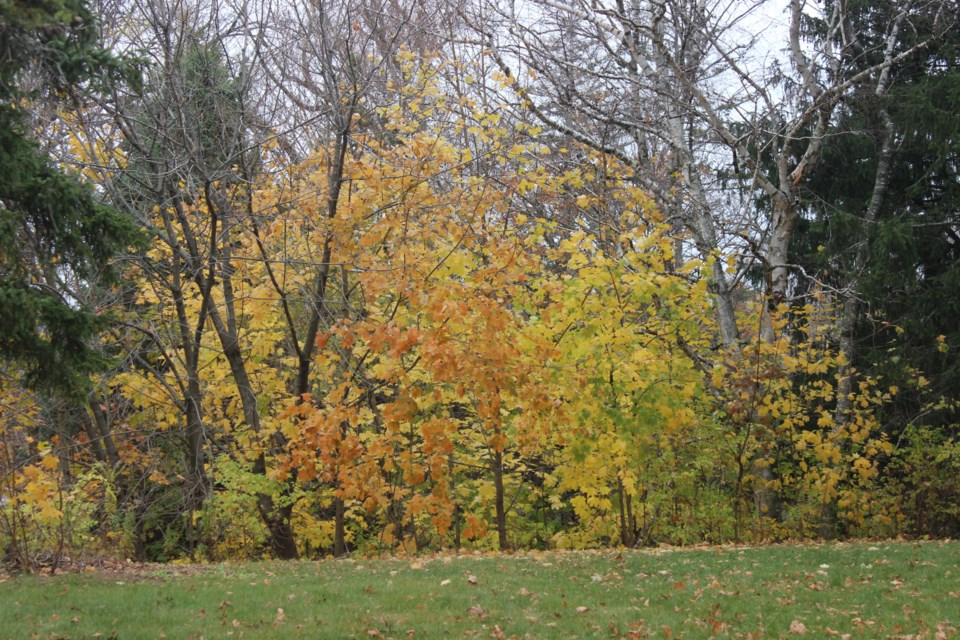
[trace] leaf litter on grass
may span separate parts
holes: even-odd
[[[165,566],[152,573],[139,568],[128,575],[81,574],[18,578],[0,585],[0,609],[16,611],[17,628],[0,621],[0,637],[86,637],[114,632],[125,640],[157,636],[157,628],[170,637],[222,637],[226,631],[245,638],[300,637],[363,637],[372,630],[384,638],[508,637],[555,638],[586,637],[640,638],[653,637],[864,637],[945,640],[956,637],[960,599],[955,580],[960,573],[960,543],[931,542],[918,545],[907,543],[715,547],[680,550],[441,555],[409,559],[190,566],[187,570]],[[51,617],[50,602],[66,614]]]

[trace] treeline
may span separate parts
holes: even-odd
[[[958,535],[960,275],[957,2],[792,3],[783,17],[759,1],[706,11],[701,3],[534,2],[521,15],[486,0],[253,5],[161,0],[105,4],[60,0],[39,7],[11,2],[0,9],[2,166],[0,265],[0,538],[8,564],[27,570],[43,559],[103,554],[155,560],[394,553],[450,548],[566,548],[857,536]]]

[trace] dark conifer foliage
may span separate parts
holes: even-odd
[[[821,168],[807,186],[807,212],[794,247],[797,261],[838,289],[852,287],[862,306],[855,325],[853,358],[857,367],[870,370],[902,389],[890,427],[896,434],[923,413],[922,423],[934,426],[956,423],[957,411],[952,402],[936,402],[937,398],[956,398],[960,392],[960,369],[948,346],[960,342],[960,111],[960,39],[955,31],[937,32],[946,12],[937,4],[911,22],[911,28],[903,30],[896,45],[901,50],[931,37],[934,44],[890,69],[888,96],[879,99],[868,85],[855,85],[846,98],[834,131],[825,147]],[[858,55],[866,61],[881,54],[887,34],[879,29],[899,7],[898,2],[862,3],[852,15],[859,23]],[[875,220],[863,218],[874,190],[885,117],[895,129],[889,182]],[[906,383],[920,372],[930,384],[922,389]]]
[[[133,224],[115,211],[99,203],[93,191],[53,165],[32,139],[25,111],[35,100],[60,100],[98,89],[127,75],[134,67],[97,47],[97,21],[81,0],[61,0],[41,3],[16,1],[0,3],[0,335],[0,356],[15,362],[29,385],[69,391],[84,387],[86,375],[102,366],[103,360],[88,342],[104,324],[96,310],[87,307],[60,284],[66,279],[86,283],[112,276],[109,259],[133,239]]]

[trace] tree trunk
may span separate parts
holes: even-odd
[[[258,400],[239,342],[239,331],[236,310],[236,300],[233,285],[231,262],[231,246],[224,243],[220,248],[220,261],[223,266],[220,273],[224,312],[222,316],[216,304],[210,303],[209,315],[218,337],[224,356],[228,363],[240,399],[245,423],[255,436],[261,450],[253,464],[252,471],[258,475],[265,476],[267,472],[265,450],[270,448],[270,435],[263,433]],[[258,509],[270,535],[271,547],[280,559],[295,559],[299,557],[294,533],[290,521],[292,505],[277,507],[272,495],[260,493],[257,497]],[[206,206],[212,220],[221,220],[225,232],[230,230],[235,214],[229,204],[222,206],[214,201],[217,196],[209,182],[204,191]],[[281,486],[280,491],[284,492],[285,487]],[[216,247],[211,246],[211,254]]]
[[[621,535],[621,544],[625,547],[630,547],[634,546],[634,532],[630,502],[630,497],[626,492],[621,478],[618,475],[617,482],[617,491],[619,507],[619,515]]]
[[[293,508],[293,504],[280,507],[275,506],[270,503],[264,505],[268,510],[269,516],[265,518],[270,534],[271,547],[277,558],[285,560],[299,559],[298,547],[290,520]]]
[[[498,536],[498,546],[501,551],[509,550],[509,545],[507,537],[505,504],[504,497],[503,454],[501,451],[496,451],[493,457],[493,470],[495,489],[495,502],[496,524]]]
[[[224,354],[229,364],[240,399],[245,423],[257,437],[261,448],[269,448],[269,436],[263,434],[257,398],[239,347],[234,322],[225,327],[217,309],[213,307],[210,314],[219,337]],[[257,498],[259,512],[269,532],[271,547],[280,559],[295,559],[299,557],[295,537],[290,521],[293,504],[278,508],[270,494],[258,493]],[[265,476],[267,471],[265,453],[261,451],[254,462],[252,471],[258,475]],[[225,302],[230,305],[233,299],[228,277],[224,276]],[[232,315],[228,306],[228,322]]]
[[[335,514],[334,557],[341,557],[347,554],[347,549],[345,537],[345,505],[343,499],[338,496],[334,498]]]
[[[189,383],[187,403],[186,430],[186,475],[184,485],[184,500],[188,549],[191,560],[195,560],[194,552],[199,541],[196,531],[194,517],[202,508],[203,504],[210,492],[210,483],[206,473],[205,465],[206,461],[204,448],[206,437],[202,418],[199,381],[193,376]]]
[[[299,554],[295,537],[290,520],[294,504],[286,504],[278,506],[270,494],[260,493],[257,496],[258,511],[269,532],[271,548],[276,556],[281,559],[299,559]],[[258,456],[253,466],[253,472],[259,475],[266,475],[266,464],[265,455],[261,452]]]
[[[857,247],[850,279],[847,285],[848,296],[844,299],[840,325],[839,351],[845,361],[837,370],[837,401],[834,414],[834,433],[839,432],[849,419],[852,408],[854,342],[856,321],[859,315],[859,300],[856,296],[861,272],[865,267],[868,256],[870,227],[878,216],[890,183],[896,132],[892,119],[885,108],[881,108],[878,113],[883,126],[873,189],[861,225],[861,239]],[[833,537],[837,529],[837,510],[831,505],[825,504],[821,514],[820,535],[826,539]],[[883,97],[886,85],[881,81],[877,89],[877,97]]]

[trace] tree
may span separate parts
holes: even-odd
[[[848,32],[857,34],[842,51],[856,60],[852,67],[871,65],[885,52],[904,50],[928,39],[930,44],[913,56],[887,68],[881,73],[862,76],[845,98],[824,148],[821,165],[802,191],[801,217],[790,260],[828,286],[843,308],[836,339],[851,365],[846,370],[868,372],[900,392],[884,410],[886,431],[900,443],[908,443],[904,455],[920,461],[920,451],[908,453],[912,446],[951,436],[957,416],[958,370],[948,352],[960,336],[957,315],[958,202],[957,149],[960,121],[953,106],[960,86],[956,31],[943,28],[957,12],[956,3],[851,3]],[[837,418],[840,423],[850,410],[851,375],[843,375],[838,386]],[[892,17],[910,11],[910,26],[891,31]],[[812,20],[808,29],[822,37],[824,24]],[[904,508],[914,513],[925,500],[918,498]],[[929,522],[940,518],[936,513],[910,519]],[[916,429],[936,428],[940,434],[921,435]]]
[[[28,385],[75,393],[87,387],[86,376],[104,366],[105,360],[89,342],[105,325],[99,309],[91,308],[72,287],[86,288],[111,277],[110,259],[133,240],[133,225],[127,217],[102,204],[91,188],[56,167],[31,138],[30,108],[35,101],[78,96],[121,78],[130,67],[97,46],[97,19],[81,0],[63,0],[45,3],[5,2],[0,8],[0,171],[5,176],[0,186],[0,303],[0,355],[21,365]]]
[[[101,78],[90,74],[71,95],[97,96],[64,109],[42,51],[13,76],[19,95],[48,99],[9,107],[19,131],[37,130],[48,168],[62,166],[95,185],[82,196],[122,208],[150,238],[124,261],[124,288],[94,289],[105,260],[61,259],[43,207],[26,208],[24,195],[0,199],[2,222],[21,235],[0,240],[8,269],[39,292],[56,291],[68,311],[115,309],[99,349],[115,358],[82,404],[73,396],[35,401],[5,378],[0,419],[1,525],[17,533],[21,559],[45,543],[40,536],[71,513],[95,514],[104,530],[122,531],[138,557],[298,555],[471,546],[475,548],[562,547],[818,535],[811,521],[866,535],[895,532],[904,495],[929,498],[921,468],[942,479],[949,474],[951,398],[932,397],[918,366],[935,371],[936,395],[952,393],[954,318],[946,311],[956,287],[955,55],[949,2],[789,2],[783,52],[758,43],[749,28],[773,2],[678,0],[420,2],[204,3],[191,0],[142,0],[116,4],[114,47],[138,47],[153,58],[139,91],[100,92]],[[896,453],[888,435],[901,433],[888,416],[945,425],[935,438],[909,428],[899,442],[919,445]],[[888,256],[910,257],[908,267],[875,266]],[[931,111],[922,123],[910,120],[911,102]],[[889,299],[895,287],[910,292],[905,304]],[[8,347],[31,348],[16,335]]]
[[[824,148],[823,163],[803,192],[804,216],[794,249],[795,261],[836,290],[845,303],[845,318],[840,337],[853,365],[885,374],[891,382],[902,386],[914,368],[933,381],[936,396],[951,397],[956,395],[957,371],[944,352],[957,338],[955,294],[958,239],[956,235],[958,191],[956,143],[960,122],[952,106],[960,86],[956,34],[949,32],[911,59],[891,67],[882,78],[865,78],[853,88],[838,115],[835,131]],[[909,28],[890,34],[879,30],[889,15],[904,11],[903,5],[891,3],[852,11],[850,20],[860,37],[852,51],[867,62],[885,47],[904,49],[941,28],[947,8],[938,4],[918,8]],[[916,394],[906,392],[900,400],[899,428],[921,409]],[[936,421],[949,422],[949,410]]]
[[[356,139],[374,131],[391,136],[380,110],[398,97],[388,90],[391,81],[402,82],[398,61],[401,43],[429,43],[428,26],[447,12],[439,10],[430,15],[424,2],[405,5],[376,0],[357,3],[322,3],[305,6],[293,3],[288,12],[277,12],[276,31],[259,52],[261,68],[270,79],[269,91],[283,98],[278,113],[287,114],[296,137],[279,136],[287,161],[305,160],[325,176],[325,183],[315,185],[317,195],[294,202],[279,200],[274,205],[286,215],[302,217],[296,221],[306,233],[313,229],[323,230],[300,266],[310,277],[285,281],[277,273],[288,268],[285,249],[267,252],[268,245],[260,235],[264,220],[262,214],[249,210],[246,221],[255,237],[270,283],[282,304],[286,348],[296,359],[295,375],[288,386],[295,399],[322,398],[330,381],[316,379],[314,362],[318,337],[338,323],[364,314],[364,309],[351,301],[351,272],[333,259],[339,232],[338,220],[351,186],[345,171],[350,155],[361,151]],[[346,554],[343,494],[338,491],[333,501],[335,522],[334,554]],[[293,505],[286,504],[284,517],[289,518]]]
[[[637,170],[635,178],[676,224],[685,228],[691,240],[678,253],[696,251],[708,266],[708,279],[727,367],[754,367],[751,337],[771,346],[778,342],[776,317],[789,310],[795,300],[797,270],[791,270],[789,250],[800,215],[802,188],[819,164],[839,106],[856,85],[871,81],[884,91],[889,69],[914,59],[947,31],[955,18],[944,1],[873,15],[883,36],[868,58],[855,54],[858,33],[850,30],[860,3],[828,2],[820,9],[803,0],[791,0],[782,30],[789,48],[769,63],[756,63],[771,54],[749,29],[773,3],[729,1],[714,6],[699,2],[541,1],[520,12],[509,1],[483,4],[472,21],[482,46],[497,62],[517,106],[556,132],[618,159]],[[772,470],[766,462],[777,443],[771,432],[765,448],[757,450],[755,476],[762,514],[778,515]],[[761,296],[765,303],[758,334],[753,334],[738,315],[744,296]],[[926,36],[906,43],[896,35],[923,12],[940,17]],[[739,288],[752,274],[757,276],[754,290]],[[819,18],[819,32],[805,28]]]

